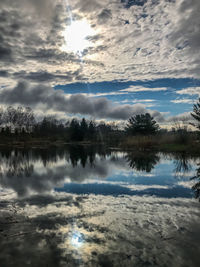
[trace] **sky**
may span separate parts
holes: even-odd
[[[1,0],[0,5],[0,105],[4,107],[11,105],[17,106],[22,105],[32,107],[37,117],[52,115],[59,119],[77,117],[85,117],[91,119],[111,121],[118,123],[126,122],[128,118],[137,114],[148,112],[162,125],[172,125],[175,119],[191,120],[190,113],[200,94],[200,66],[199,62],[200,54],[200,0],[117,0],[113,1],[105,0],[17,0]]]

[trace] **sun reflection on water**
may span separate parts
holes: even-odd
[[[73,231],[75,232],[72,232],[72,236],[69,238],[71,238],[70,241],[71,245],[75,248],[79,248],[82,247],[83,243],[84,245],[84,235],[77,231]]]

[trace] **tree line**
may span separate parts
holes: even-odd
[[[100,139],[107,137],[113,138],[125,135],[154,135],[161,130],[159,125],[152,116],[148,113],[135,115],[129,118],[124,129],[120,129],[114,124],[107,124],[103,122],[97,123],[92,120],[87,120],[83,118],[79,120],[75,118],[64,122],[62,120],[58,120],[52,116],[45,116],[39,121],[35,119],[33,110],[29,107],[12,107],[10,106],[6,108],[0,108],[0,136],[15,136],[30,135],[33,137],[43,137],[41,138],[56,136],[62,137],[70,141],[82,141],[86,140],[99,141],[103,141]],[[197,103],[193,107],[193,111],[191,114],[196,123],[192,124],[200,131],[200,98]]]
[[[33,137],[43,138],[48,137],[61,137],[72,141],[76,141],[93,140],[100,141],[102,135],[107,135],[112,132],[116,132],[117,128],[114,124],[110,125],[103,122],[97,123],[92,120],[87,120],[83,118],[79,120],[75,118],[64,122],[55,118],[54,116],[44,116],[41,120],[37,121],[35,118],[33,110],[29,107],[22,107],[20,106],[16,108],[10,106],[5,109],[1,108],[0,111],[0,135],[9,137],[22,136],[26,136],[30,135]]]

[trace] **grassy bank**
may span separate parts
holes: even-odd
[[[129,136],[125,137],[123,141],[120,144],[120,148],[122,148],[126,150],[153,150],[167,152],[186,152],[191,153],[200,154],[200,142],[196,133],[188,133],[184,134],[172,133],[168,133],[164,134],[159,134],[152,136]]]
[[[0,141],[0,147],[39,147],[41,148],[50,146],[55,145],[61,146],[67,144],[90,145],[103,145],[109,147],[126,150],[149,151],[177,152],[183,152],[196,154],[200,154],[200,142],[197,133],[163,133],[150,136],[133,136],[110,134],[105,136],[101,139],[86,140],[80,141],[72,141],[65,137],[59,136],[55,136],[35,137],[28,134],[23,135],[19,136],[1,136]]]

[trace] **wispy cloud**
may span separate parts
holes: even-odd
[[[128,88],[120,90],[122,92],[132,92],[130,93],[139,92],[146,92],[144,91],[148,92],[149,90],[149,92],[153,91],[151,92],[161,91],[165,91],[169,88],[164,87],[156,88],[140,87],[135,86],[131,86]]]
[[[176,93],[182,95],[200,95],[200,87],[188,87],[190,88],[186,88],[179,90],[177,90]]]
[[[194,100],[192,99],[177,99],[169,101],[176,104],[193,104],[194,102]]]
[[[95,97],[110,96],[114,96],[123,95],[127,95],[128,93],[129,92],[124,92],[116,91],[118,92],[114,92],[98,93],[80,93],[80,95],[88,97]],[[64,94],[68,97],[69,97],[75,94]]]

